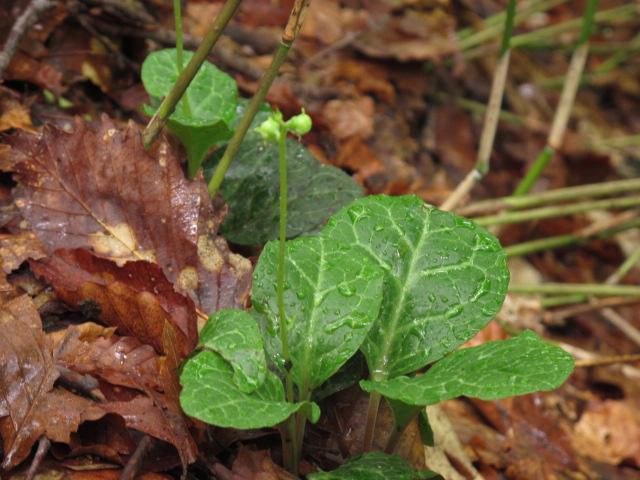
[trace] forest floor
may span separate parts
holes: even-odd
[[[145,478],[180,478],[180,462],[198,460],[188,478],[285,479],[291,477],[279,467],[279,440],[271,431],[204,430],[186,423],[162,375],[153,349],[163,351],[162,328],[138,334],[139,322],[195,315],[195,306],[175,292],[160,270],[192,254],[172,232],[147,222],[159,209],[171,216],[170,206],[153,187],[131,193],[137,180],[153,170],[133,174],[108,188],[125,208],[125,228],[147,230],[157,263],[123,267],[87,252],[114,248],[107,236],[64,235],[57,231],[65,221],[82,231],[84,219],[73,219],[78,205],[89,202],[89,186],[106,178],[97,163],[104,151],[95,146],[93,158],[81,158],[65,171],[78,185],[75,200],[50,200],[50,216],[39,217],[51,230],[33,231],[26,220],[38,199],[28,192],[33,188],[50,188],[37,163],[18,170],[16,155],[78,155],[130,121],[142,127],[149,121],[140,107],[149,100],[140,80],[141,64],[150,51],[175,46],[171,3],[158,0],[55,1],[26,32],[3,75],[0,87],[0,369],[12,363],[9,351],[33,342],[50,347],[63,374],[48,372],[20,408],[37,412],[31,424],[12,434],[0,396],[0,437],[3,439],[3,478],[23,478],[30,465],[37,464],[44,478],[118,478],[142,438],[151,439],[143,460],[135,465]],[[318,161],[344,169],[368,194],[415,195],[438,207],[474,167],[502,32],[483,20],[503,11],[505,2],[495,0],[313,0],[301,32],[266,99],[288,117],[304,108],[313,119],[313,130],[302,141]],[[450,400],[431,410],[436,447],[423,447],[417,436],[401,446],[400,455],[449,479],[640,479],[640,296],[573,296],[573,303],[556,304],[557,297],[510,293],[497,321],[478,334],[475,344],[531,329],[571,352],[581,363],[561,389],[492,402],[469,399]],[[561,149],[535,183],[533,193],[586,184],[610,184],[640,176],[640,3],[602,0],[597,11],[606,12],[593,30],[591,50]],[[584,0],[531,1],[517,3],[540,8],[517,20],[513,52],[489,171],[456,211],[471,218],[504,210],[504,205],[486,209],[478,202],[510,195],[544,146],[579,30]],[[512,284],[640,285],[640,266],[611,277],[640,248],[638,201],[619,209],[588,207],[577,213],[492,227],[509,254]],[[209,58],[237,81],[242,95],[250,98],[268,66],[293,2],[287,0],[245,0]],[[362,435],[362,396],[348,389],[332,401],[332,412],[310,431],[303,469],[334,468],[348,454],[356,452]],[[215,243],[222,267],[209,271],[209,283],[193,287],[193,300],[206,311],[226,305],[247,305],[252,264],[259,249]],[[185,47],[195,50],[222,1],[188,0],[184,4]],[[138,389],[127,397],[119,389],[130,386],[113,365],[122,359],[117,352],[136,352],[136,367],[158,377],[157,389]],[[66,132],[83,131],[83,122],[102,121],[96,134],[88,132],[73,144],[16,140],[16,131],[42,132],[46,125]],[[7,0],[0,3],[0,46],[30,1]],[[197,219],[202,188],[190,185],[180,171],[171,171],[165,180],[168,188],[193,196],[191,209]],[[109,168],[124,171],[142,147],[123,134],[119,162]],[[139,319],[107,324],[135,334],[120,338],[103,325],[108,296],[114,318],[132,315]],[[36,333],[28,340],[11,319],[23,315]],[[218,207],[206,220],[217,230],[224,210]],[[588,200],[574,197],[557,206],[560,212]],[[629,198],[640,189],[616,192],[609,197]],[[8,376],[0,372],[0,389],[9,392]],[[163,278],[152,286],[137,278]],[[86,380],[100,369],[98,384]],[[213,299],[202,291],[216,285]],[[564,237],[537,245],[526,242]]]

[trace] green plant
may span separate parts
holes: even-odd
[[[491,399],[555,388],[564,381],[574,367],[571,355],[543,341],[530,331],[511,339],[452,352],[486,325],[497,313],[506,294],[509,276],[504,253],[495,237],[471,221],[436,209],[414,196],[392,197],[374,196],[358,199],[332,216],[319,234],[286,241],[286,122],[276,112],[259,129],[265,137],[278,143],[281,179],[280,203],[281,213],[280,241],[267,243],[256,265],[253,282],[253,311],[226,310],[213,314],[201,336],[202,350],[187,362],[181,376],[182,389],[181,402],[186,413],[211,424],[237,428],[255,428],[279,425],[288,469],[297,472],[306,421],[316,422],[320,413],[311,394],[332,377],[359,349],[365,354],[371,378],[360,383],[363,389],[371,393],[365,450],[372,445],[379,402],[384,395],[396,414],[397,434],[388,439],[390,453],[396,438],[423,406],[463,395]],[[414,373],[436,362],[423,376]]]

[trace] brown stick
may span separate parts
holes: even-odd
[[[32,0],[24,11],[18,18],[14,24],[5,43],[3,50],[0,54],[0,80],[4,80],[4,72],[9,65],[13,57],[22,38],[27,31],[37,20],[40,14],[55,4],[52,0]]]
[[[135,480],[135,478],[140,469],[141,463],[144,456],[152,443],[152,439],[149,435],[145,435],[138,444],[135,451],[128,461],[120,476],[120,480]]]
[[[28,471],[25,480],[33,480],[44,458],[48,452],[51,445],[50,441],[46,436],[42,436],[39,441],[37,449]]]

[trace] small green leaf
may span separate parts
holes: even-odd
[[[412,480],[433,479],[442,478],[436,473],[429,471],[419,471],[415,469],[403,459],[397,456],[389,455],[379,452],[370,452],[350,459],[344,464],[335,470],[330,472],[319,472],[310,474],[306,477],[311,480]]]
[[[442,401],[462,396],[474,397],[486,400],[491,400],[540,391],[553,390],[562,384],[572,372],[574,365],[573,357],[562,349],[543,340],[532,331],[526,331],[509,340],[489,342],[476,347],[466,348],[453,353],[438,362],[423,375],[416,377],[402,376],[381,382],[361,381],[362,388],[368,392],[377,391],[383,395],[416,406],[432,405]]]
[[[204,347],[214,351],[221,355],[226,361],[230,363],[234,371],[234,381],[237,387],[244,393],[250,393],[255,390],[264,382],[267,370],[262,337],[259,327],[255,320],[248,312],[234,309],[227,309],[218,311],[210,317],[200,334],[200,340]]]
[[[230,138],[232,133],[231,126],[236,114],[238,99],[238,90],[235,80],[209,62],[205,61],[194,78],[169,119],[169,127],[180,138],[188,153],[190,175],[197,171],[207,151],[212,145]],[[145,88],[155,105],[168,94],[179,76],[175,49],[166,49],[150,53],[142,65],[141,77]],[[193,52],[183,51],[185,65],[192,58]],[[153,113],[155,109],[146,108],[147,113]]]
[[[229,428],[244,429],[264,428],[278,424],[297,411],[303,411],[313,423],[318,420],[320,413],[318,406],[313,402],[286,403],[282,381],[271,372],[267,372],[264,383],[250,394],[242,392],[237,386],[234,380],[234,371],[230,364],[217,353],[210,351],[203,351],[190,359],[185,363],[180,379],[183,388],[180,397],[181,406],[186,414],[212,425]]]
[[[380,316],[362,347],[373,379],[384,379],[415,371],[442,357],[470,338],[489,322],[499,310],[506,294],[509,276],[505,254],[496,238],[474,222],[429,206],[416,196],[391,197],[380,195],[359,199],[333,216],[320,234],[349,245],[353,248],[352,256],[372,259],[385,270],[385,294]]]
[[[220,192],[229,205],[229,212],[222,227],[223,234],[228,241],[243,245],[255,245],[279,238],[279,164],[278,145],[263,141],[255,132],[244,140],[222,184]],[[330,215],[362,194],[362,189],[351,177],[338,168],[319,163],[299,142],[287,139],[288,204],[287,237],[292,238],[318,229]],[[223,152],[217,152],[205,165],[205,178],[209,180]]]
[[[294,382],[304,391],[309,391],[319,386],[332,375],[357,351],[379,311],[382,294],[383,272],[371,260],[355,256],[349,247],[329,239],[318,237],[303,237],[286,243],[284,304],[287,317],[290,356],[292,363],[291,371]],[[259,258],[254,274],[252,298],[255,310],[264,315],[267,353],[276,364],[282,368],[282,353],[278,334],[279,322],[276,295],[276,275],[278,259],[278,243],[269,242]]]

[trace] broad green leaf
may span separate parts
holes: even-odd
[[[229,212],[221,229],[226,239],[237,244],[256,245],[278,238],[279,230],[279,168],[278,145],[264,142],[257,134],[246,138],[227,173],[221,188],[221,194],[229,206]],[[362,189],[351,177],[338,168],[320,163],[297,141],[289,139],[287,143],[288,203],[287,236],[291,238],[317,230],[330,215],[362,194]],[[218,152],[205,167],[205,178],[209,179],[222,154]]]
[[[354,257],[373,259],[385,272],[385,289],[381,313],[362,347],[373,379],[384,379],[415,371],[439,359],[470,338],[489,322],[499,310],[506,294],[509,276],[505,254],[496,238],[474,222],[429,206],[416,196],[391,197],[380,195],[359,199],[333,216],[320,235],[351,245]]]
[[[284,388],[279,378],[271,372],[267,372],[264,383],[250,394],[242,392],[237,386],[234,380],[234,371],[230,364],[217,353],[208,350],[199,353],[185,363],[180,379],[183,388],[180,395],[180,401],[182,408],[186,414],[212,425],[229,428],[246,429],[263,428],[278,424],[297,411],[303,411],[313,423],[318,420],[320,413],[318,406],[313,402],[290,403],[285,401]]]
[[[360,347],[379,311],[382,294],[383,271],[369,259],[355,256],[350,248],[330,239],[318,237],[303,237],[286,243],[285,288],[285,306],[293,380],[302,391],[310,391],[319,386],[339,369]],[[282,368],[282,356],[278,333],[279,318],[276,297],[276,281],[278,246],[277,242],[269,242],[259,258],[254,274],[252,297],[254,309],[264,316],[267,351],[274,363]]]
[[[251,393],[264,382],[267,370],[262,337],[259,327],[254,318],[249,313],[242,310],[230,309],[220,310],[210,316],[200,335],[200,341],[204,347],[214,351],[221,355],[232,366],[234,373],[233,379],[236,385],[242,392]]]
[[[417,406],[432,405],[442,401],[462,396],[474,397],[486,400],[491,400],[540,391],[553,390],[562,384],[572,372],[574,365],[573,357],[562,349],[543,340],[532,331],[525,331],[516,337],[506,340],[489,342],[476,347],[466,348],[453,353],[438,362],[423,375],[416,377],[402,376],[381,382],[361,381],[362,388],[368,392],[377,391],[386,397]]]
[[[310,474],[306,477],[311,480],[412,480],[433,479],[442,478],[436,473],[429,471],[419,471],[415,469],[403,459],[397,456],[389,455],[379,452],[370,452],[350,459],[344,464],[335,470],[330,472],[319,472]]]
[[[169,127],[180,139],[186,148],[189,159],[189,172],[192,177],[198,169],[210,146],[229,138],[232,133],[231,126],[236,114],[236,108],[238,101],[238,90],[235,80],[209,62],[205,61],[194,78],[169,119]],[[145,88],[155,104],[159,104],[160,100],[168,94],[179,76],[175,49],[166,49],[150,53],[142,65],[141,77]],[[183,55],[185,66],[193,56],[193,52],[185,51]],[[148,113],[153,113],[155,109],[146,109]]]

